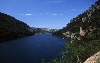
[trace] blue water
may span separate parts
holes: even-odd
[[[0,63],[41,63],[42,61],[42,59],[44,59],[48,62],[53,60],[54,58],[58,58],[60,57],[59,54],[63,49],[63,48],[65,44],[66,41],[67,43],[67,39],[64,39],[59,37],[53,36],[50,34],[37,34],[39,35],[31,36],[30,36],[22,38],[15,40],[10,41],[8,42],[0,43]]]

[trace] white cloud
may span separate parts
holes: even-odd
[[[65,6],[69,6],[66,4],[62,5]]]
[[[64,20],[68,20],[66,19],[61,19]]]
[[[50,2],[45,2],[48,3],[61,3],[63,1],[48,1]]]
[[[60,3],[62,1],[52,1],[55,3]]]
[[[47,15],[51,15],[51,13],[46,13]]]
[[[81,9],[79,10],[83,10],[85,9]]]
[[[63,14],[58,14],[61,15],[65,15]]]
[[[25,16],[30,16],[35,14],[20,14],[18,15]]]
[[[68,10],[71,11],[77,11],[79,9],[70,9],[72,10]]]
[[[20,14],[23,15],[25,14]]]
[[[45,13],[48,15],[50,13]]]
[[[30,16],[33,14],[26,14],[24,15]]]
[[[52,14],[53,16],[57,16],[59,14]]]
[[[67,11],[66,13],[68,13]]]
[[[48,3],[52,3],[50,2],[45,2]]]
[[[71,9],[73,8],[72,6]]]
[[[41,13],[41,14],[38,15],[45,15]]]
[[[70,9],[72,10],[68,10],[71,11],[82,11],[86,9]]]

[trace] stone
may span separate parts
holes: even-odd
[[[85,35],[85,31],[81,29],[83,28],[81,26],[80,28],[80,35],[83,36]]]
[[[100,63],[100,51],[98,52],[86,60],[84,63]]]

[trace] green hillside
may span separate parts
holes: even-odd
[[[34,35],[34,31],[32,30],[30,26],[29,26],[25,23],[19,20],[18,20],[11,16],[0,12],[0,42],[9,41],[10,40],[19,38],[31,35]]]
[[[96,1],[98,2],[95,2],[95,4],[91,5],[91,7],[87,10],[81,14],[80,14],[74,18],[70,20],[70,23],[66,24],[68,25],[62,28],[64,29],[57,30],[59,31],[53,33],[53,35],[64,37],[70,38],[70,42],[67,42],[66,47],[65,45],[65,50],[67,51],[62,52],[62,58],[59,60],[55,59],[54,58],[53,63],[82,63],[88,58],[95,53],[99,51],[100,51],[100,0]]]

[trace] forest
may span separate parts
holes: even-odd
[[[33,29],[31,29],[31,27],[25,23],[19,20],[18,20],[11,16],[0,12],[0,42],[3,42],[15,39],[27,36],[34,35],[35,33]]]

